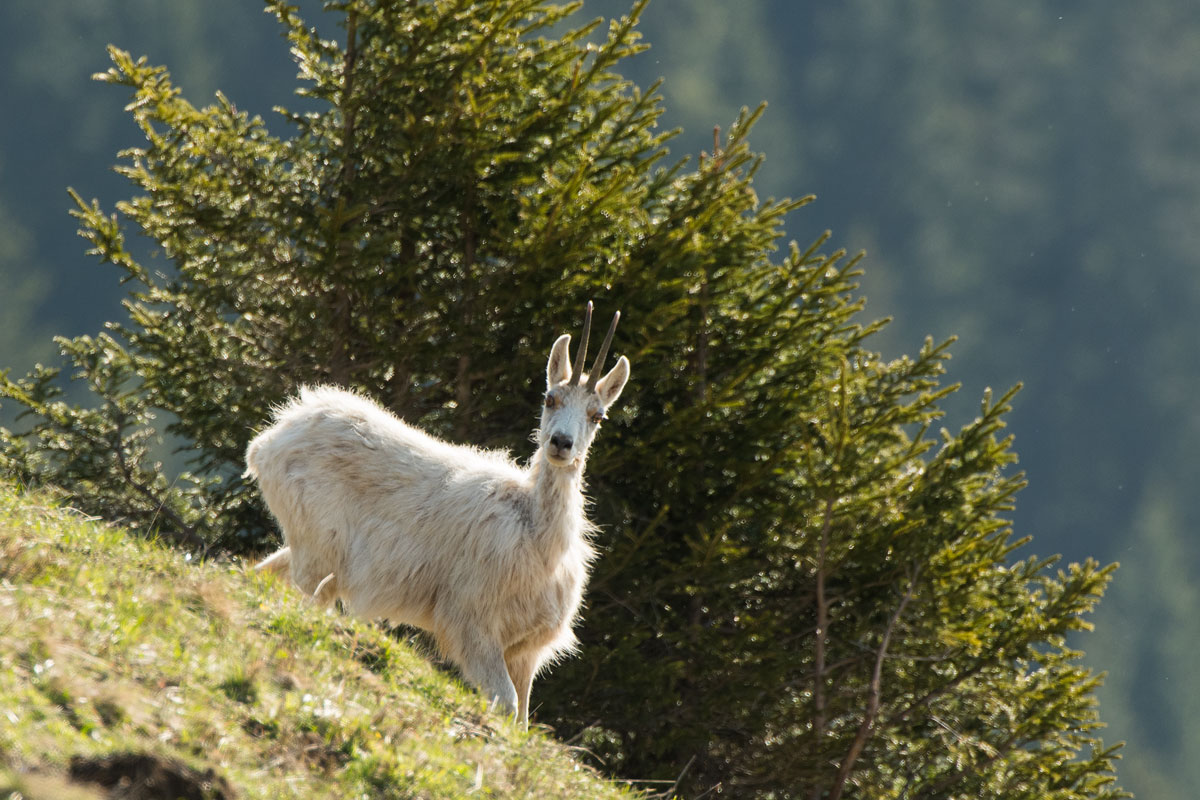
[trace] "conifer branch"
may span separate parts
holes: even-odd
[[[357,33],[358,11],[352,4],[347,11],[347,43],[342,65],[342,86],[339,104],[343,119],[341,148],[342,156],[337,192],[334,202],[335,211],[331,219],[328,234],[332,241],[336,273],[348,269],[354,256],[352,238],[346,229],[355,225],[353,218],[355,167],[357,161],[356,126],[358,106],[355,97],[355,82],[358,57],[358,40]],[[331,380],[338,385],[349,386],[351,379],[352,343],[352,328],[351,315],[356,312],[349,283],[339,279],[334,285],[330,307],[335,333],[329,369]]]

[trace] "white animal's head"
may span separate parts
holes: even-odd
[[[588,301],[580,343],[573,366],[569,360],[570,334],[563,334],[554,342],[547,365],[547,390],[537,439],[550,464],[559,467],[571,467],[582,463],[598,428],[608,409],[618,398],[630,375],[630,362],[623,355],[604,377],[599,377],[621,313],[616,312],[590,373],[583,372],[590,329],[593,305]]]

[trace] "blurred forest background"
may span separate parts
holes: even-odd
[[[868,250],[863,283],[870,317],[895,317],[879,340],[889,356],[916,352],[924,336],[960,335],[949,375],[966,389],[946,403],[951,429],[974,416],[983,387],[1026,383],[1009,421],[1030,485],[1018,498],[1015,533],[1036,537],[1026,551],[1123,563],[1095,619],[1097,631],[1078,640],[1092,666],[1109,672],[1100,701],[1109,741],[1128,740],[1120,781],[1142,797],[1190,799],[1200,781],[1200,641],[1200,585],[1189,576],[1200,560],[1196,452],[1200,447],[1200,224],[1200,6],[1178,0],[1142,4],[1053,2],[1021,6],[920,2],[892,5],[853,0],[833,5],[776,0],[653,0],[640,26],[653,49],[633,60],[627,76],[643,87],[663,76],[667,126],[684,128],[671,149],[676,157],[711,149],[713,125],[727,126],[742,105],[771,104],[750,140],[768,158],[756,181],[760,196],[819,196],[788,225],[788,237],[807,245],[826,226],[852,248]],[[54,354],[50,335],[92,333],[118,314],[122,291],[112,269],[91,262],[75,232],[66,186],[109,207],[129,190],[110,169],[118,150],[139,143],[121,92],[88,80],[106,67],[108,42],[167,66],[192,102],[205,103],[218,88],[238,106],[282,127],[272,105],[302,106],[289,94],[297,83],[274,22],[248,0],[45,0],[0,4],[0,364],[19,373]],[[623,14],[630,0],[588,0],[578,20]],[[299,5],[314,20],[317,1]]]

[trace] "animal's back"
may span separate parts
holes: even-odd
[[[400,420],[376,404],[354,393],[330,387],[304,388],[299,397],[278,411],[271,426],[252,441],[246,455],[250,472],[262,479],[316,470],[349,489],[384,469],[392,472],[395,479],[418,478],[440,468],[436,452],[442,444]],[[327,467],[338,467],[337,473],[326,472]]]

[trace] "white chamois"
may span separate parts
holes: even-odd
[[[600,422],[627,382],[631,364],[622,355],[612,370],[597,380],[620,314],[616,313],[589,376],[583,373],[592,308],[590,301],[574,366],[569,363],[570,334],[561,335],[552,346],[547,367],[547,387],[535,453],[527,467],[519,466],[505,453],[449,444],[414,428],[366,398],[334,387],[308,388],[275,415],[273,425],[252,440],[247,450],[247,474],[256,477],[267,504],[282,529],[285,547],[258,564],[257,569],[291,575],[294,584],[322,604],[338,599],[356,616],[414,625],[432,633],[444,655],[490,698],[527,725],[531,684],[539,669],[575,648],[574,625],[593,554],[582,489],[585,459]]]

